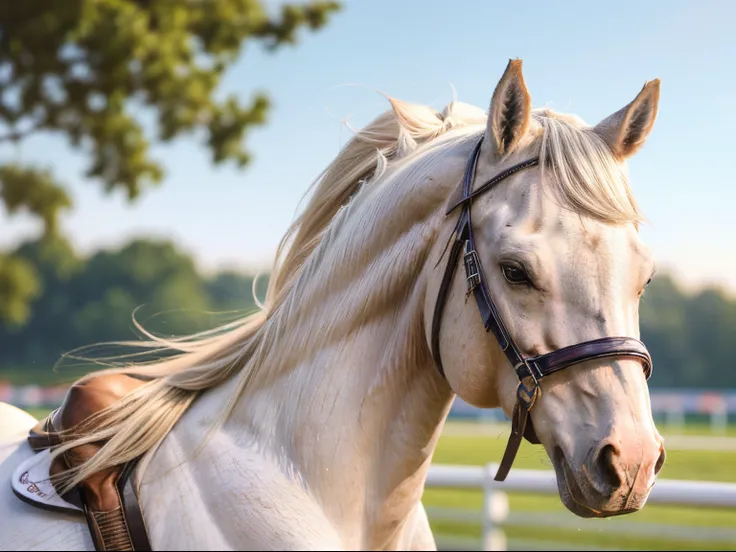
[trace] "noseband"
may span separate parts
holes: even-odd
[[[475,146],[468,161],[464,176],[462,198],[447,211],[448,216],[460,206],[461,212],[453,233],[454,239],[434,310],[431,341],[432,354],[440,374],[445,377],[440,354],[440,330],[443,311],[461,252],[466,273],[467,293],[474,295],[486,331],[493,332],[501,348],[517,375],[519,382],[513,414],[511,434],[501,463],[494,479],[499,482],[505,480],[516,456],[523,436],[532,444],[540,444],[529,417],[530,411],[541,394],[540,381],[544,377],[574,365],[594,359],[613,357],[635,359],[641,363],[648,381],[652,371],[652,360],[644,344],[639,340],[629,337],[606,337],[588,341],[562,348],[542,355],[526,358],[518,348],[505,326],[491,297],[487,281],[476,251],[471,219],[471,203],[474,198],[486,192],[505,179],[525,169],[537,166],[540,158],[533,158],[516,165],[497,175],[473,192],[473,183],[483,138]]]

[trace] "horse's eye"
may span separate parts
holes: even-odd
[[[503,264],[501,267],[502,272],[506,280],[510,283],[515,285],[522,284],[530,284],[530,280],[528,275],[525,270],[515,265]]]

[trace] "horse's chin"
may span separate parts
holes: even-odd
[[[571,512],[577,516],[583,518],[606,518],[630,514],[639,510],[641,508],[633,508],[610,510],[598,510],[586,505],[583,493],[573,474],[572,470],[562,454],[558,451],[553,462],[560,499],[564,506]]]

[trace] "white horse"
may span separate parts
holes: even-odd
[[[110,440],[77,477],[145,454],[138,487],[153,549],[284,550],[431,549],[436,547],[421,500],[427,471],[454,396],[481,407],[501,407],[511,416],[518,379],[494,337],[485,331],[461,276],[450,287],[439,336],[445,378],[436,369],[430,346],[432,317],[447,259],[446,246],[456,220],[445,212],[457,193],[469,153],[483,135],[475,181],[481,182],[532,156],[540,156],[539,166],[519,172],[473,203],[473,223],[480,262],[500,314],[517,345],[527,357],[603,336],[639,336],[638,303],[654,265],[637,232],[641,217],[628,183],[624,161],[642,146],[656,118],[660,81],[649,81],[633,101],[597,125],[545,109],[532,110],[519,61],[511,61],[495,90],[489,112],[453,101],[443,112],[390,99],[393,108],[355,135],[319,179],[311,199],[282,242],[263,310],[223,329],[176,341],[151,337],[151,345],[180,353],[157,362],[112,371],[142,374],[154,378],[110,408],[95,438]],[[558,476],[559,494],[565,506],[580,517],[609,516],[642,508],[664,459],[662,440],[653,422],[646,380],[638,362],[611,358],[586,361],[547,377],[530,418]],[[23,439],[35,420],[7,406],[0,408],[0,550],[91,550],[93,545],[84,519],[42,511],[17,500],[9,490],[10,473],[33,453]]]

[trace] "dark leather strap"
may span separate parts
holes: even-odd
[[[476,250],[472,224],[471,207],[472,187],[482,142],[481,138],[473,151],[464,177],[463,190],[463,195],[466,199],[462,202],[463,210],[460,216],[460,226],[459,233],[465,241],[465,253],[464,262],[468,287],[468,291],[473,293],[486,331],[492,331],[500,346],[520,380],[528,375],[518,369],[524,362],[523,356],[517,348],[499,314],[486,283],[488,281],[485,275]],[[494,185],[525,168],[536,166],[536,162],[524,162],[509,169],[488,181],[483,187],[483,191],[488,191]]]
[[[652,370],[652,362],[649,354],[643,343],[636,339],[628,337],[605,337],[558,349],[550,353],[526,360],[538,379],[576,364],[590,360],[608,357],[628,357],[640,361],[644,369],[646,379],[650,378]]]
[[[440,346],[440,334],[441,322],[444,309],[457,266],[462,249],[462,243],[456,235],[457,226],[450,239],[453,241],[448,260],[438,294],[433,315],[433,320],[431,334],[431,343],[432,355],[437,369],[444,379],[445,374],[441,359]]]
[[[140,458],[126,464],[121,474],[118,482],[123,510],[129,533],[135,552],[141,551],[150,552],[152,549],[149,539],[145,523],[140,506],[139,499],[134,488],[134,479],[133,474]]]
[[[512,466],[521,444],[529,419],[529,410],[521,407],[518,400],[514,407],[511,432],[501,463],[494,478],[497,481],[503,481],[507,476]]]
[[[463,198],[447,210],[446,215],[450,214],[460,206],[466,204],[476,197],[483,194],[498,183],[505,179],[522,170],[539,164],[539,158],[533,158],[513,166],[494,177],[475,190],[465,194]],[[479,141],[477,146],[478,150],[482,141]],[[470,184],[472,190],[472,175]],[[477,160],[477,156],[474,155],[474,160]],[[474,164],[473,173],[475,168]]]
[[[442,316],[461,252],[465,246],[464,261],[469,292],[474,291],[485,329],[493,332],[512,365],[515,366],[521,361],[521,357],[500,318],[486,286],[481,284],[487,281],[482,274],[482,267],[475,251],[471,218],[470,203],[473,198],[489,190],[494,185],[524,169],[538,164],[538,157],[513,166],[488,181],[476,191],[472,191],[473,181],[482,144],[482,138],[475,145],[469,158],[464,175],[461,200],[448,209],[447,216],[462,204],[463,209],[451,235],[452,246],[435,305],[431,337],[432,354],[437,368],[441,375],[445,376],[439,345]]]

